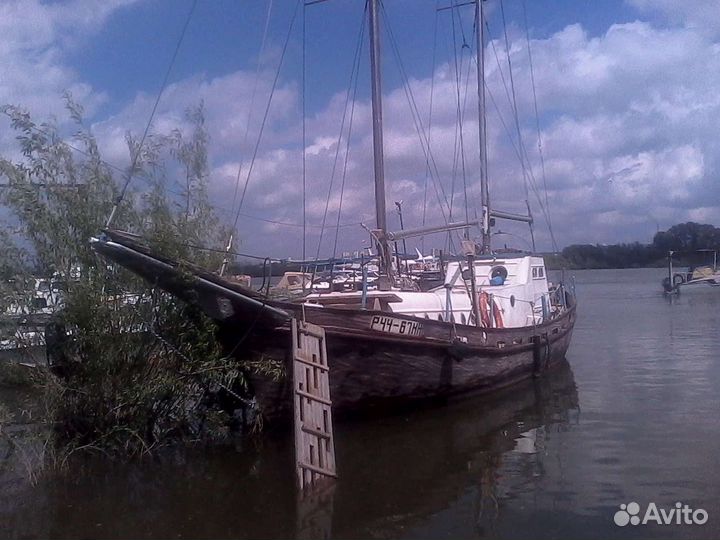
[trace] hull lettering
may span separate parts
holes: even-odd
[[[423,324],[420,322],[410,321],[384,316],[374,316],[371,322],[370,329],[372,330],[401,335],[412,336],[423,336]]]

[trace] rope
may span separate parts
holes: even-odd
[[[141,151],[150,129],[162,95],[168,83],[170,74],[177,58],[182,43],[198,0],[193,0],[193,2],[187,16],[173,54],[170,63],[155,101],[149,118],[143,134],[132,160],[130,168],[128,172],[126,180],[116,200],[105,227],[110,228],[117,210],[124,197],[135,172]]]

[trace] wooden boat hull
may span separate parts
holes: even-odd
[[[291,321],[296,318],[325,328],[330,376],[330,389],[334,412],[338,414],[387,409],[427,400],[445,399],[454,395],[488,392],[537,375],[564,358],[569,345],[576,315],[574,298],[566,292],[566,310],[546,323],[520,328],[486,328],[420,318],[386,311],[314,306],[272,299],[198,269],[156,256],[130,236],[116,231],[107,231],[108,238],[95,241],[94,249],[178,297],[199,307],[217,322],[220,338],[228,351],[242,361],[253,355],[260,355],[283,362],[284,373],[292,373]],[[291,419],[292,385],[288,377],[273,381],[268,375],[251,375],[252,389],[264,417],[273,421]]]
[[[562,316],[545,324],[527,328],[494,329],[427,321],[423,322],[423,336],[413,337],[390,336],[370,329],[374,318],[389,316],[383,312],[352,312],[336,309],[305,309],[305,321],[325,327],[333,410],[340,416],[361,412],[382,411],[425,400],[440,400],[467,393],[479,394],[492,391],[541,374],[548,368],[564,359],[569,346],[576,314],[572,305]],[[289,325],[276,327],[265,333],[259,332],[243,346],[237,347],[237,329],[243,336],[248,332],[232,324],[221,335],[230,350],[252,351],[283,362],[285,373],[291,373],[291,338]],[[290,419],[293,394],[292,382],[286,378],[274,381],[265,376],[253,375],[251,379],[253,390],[263,415],[268,420]],[[294,306],[283,306],[289,310],[298,310],[297,318],[302,319],[302,310]],[[414,317],[392,316],[400,320],[417,321]]]

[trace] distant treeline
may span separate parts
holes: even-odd
[[[597,269],[610,268],[661,267],[666,265],[668,252],[672,250],[677,253],[673,256],[676,265],[708,264],[712,262],[712,254],[702,252],[697,250],[720,250],[720,229],[712,225],[688,222],[672,226],[666,231],[661,231],[656,233],[651,244],[642,244],[638,242],[609,245],[576,244],[563,248],[561,255],[548,258],[548,266],[552,268]]]

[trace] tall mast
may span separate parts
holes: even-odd
[[[487,174],[485,101],[484,68],[484,33],[483,0],[476,0],[475,20],[477,44],[477,80],[479,139],[480,167],[481,199],[482,214],[481,221],[482,243],[482,253],[489,253],[491,249],[490,222],[490,205]]]
[[[387,273],[391,273],[390,253],[386,237],[387,227],[386,204],[384,173],[383,134],[382,119],[382,102],[380,52],[379,5],[379,0],[369,0],[369,22],[370,54],[372,89],[372,110],[375,190],[376,215],[381,262]]]

